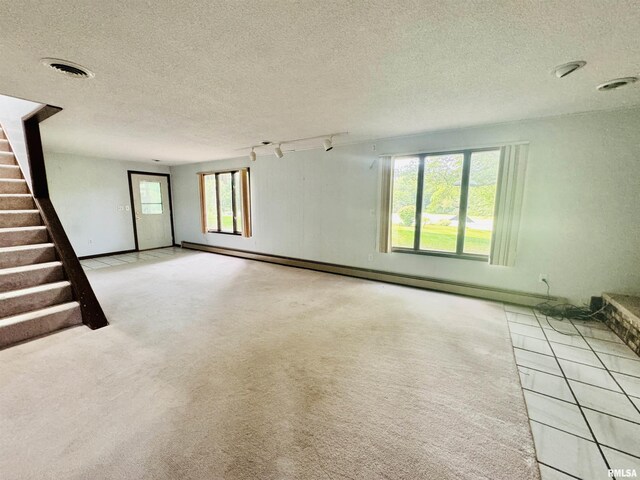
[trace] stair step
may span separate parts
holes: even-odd
[[[1,127],[0,129],[0,139],[6,139],[6,136],[3,129]]]
[[[0,178],[9,179],[22,179],[22,173],[20,167],[17,165],[0,165]]]
[[[42,221],[39,210],[35,209],[36,210],[0,210],[0,228],[22,227],[27,226],[34,226],[41,225]]]
[[[0,247],[37,244],[41,243],[45,243],[49,240],[46,226],[28,226],[26,227],[22,227],[0,228]]]
[[[0,151],[6,152],[10,152],[11,150],[11,148],[8,140],[3,138],[1,139],[0,140]]]
[[[26,194],[30,193],[25,179],[0,179],[0,194]]]
[[[5,292],[27,288],[42,284],[56,282],[64,280],[64,270],[61,262],[57,261],[40,263],[15,267],[0,269],[0,292]]]
[[[17,165],[14,155],[9,155],[3,154],[5,155],[0,155],[0,165]]]
[[[31,194],[27,193],[23,193],[19,194],[0,194],[0,210],[31,210],[36,208],[34,200]]]
[[[43,243],[39,244],[5,247],[0,247],[0,268],[10,268],[25,265],[40,263],[51,262],[56,260],[55,248],[53,243]]]
[[[25,313],[5,318],[0,320],[0,349],[7,346],[32,338],[37,337],[68,327],[81,324],[82,321],[79,302],[72,301]]]
[[[28,312],[67,302],[72,300],[72,295],[71,284],[67,281],[61,281],[52,283],[40,285],[23,289],[0,293],[0,318]]]

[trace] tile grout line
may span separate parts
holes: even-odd
[[[590,346],[592,351],[596,356],[610,376],[618,386],[621,390],[634,409],[640,414],[640,408],[632,401],[630,397],[626,391],[611,372],[606,365],[599,356],[597,352],[593,349],[589,343],[585,340],[586,343]]]
[[[640,426],[640,422],[633,421],[623,417],[590,407],[586,406],[582,406],[582,408],[602,414],[611,417],[631,423]],[[560,401],[566,403],[570,405],[577,405],[577,404],[567,400],[545,393],[534,390],[526,387],[522,387],[523,390],[530,392],[549,398]],[[614,393],[619,393],[618,391]]]
[[[618,391],[598,385],[583,381],[568,377],[566,377],[568,380],[585,385],[597,388],[611,392],[619,394],[623,393],[623,391]],[[550,375],[560,378],[566,378],[561,375],[556,374],[536,368],[525,365],[519,364],[516,360],[516,365],[519,367],[525,368],[533,371]],[[639,398],[632,395],[628,396],[634,398]],[[589,366],[585,364],[581,364],[579,365]],[[566,360],[561,358],[561,360],[567,361]],[[603,368],[598,370],[604,370]],[[597,368],[596,366],[592,368]]]
[[[552,469],[565,475],[571,478],[579,480],[583,480],[581,478],[568,473],[562,470],[542,462],[537,462],[542,465],[543,465],[548,468]]]
[[[586,348],[554,341],[550,340],[546,340],[550,343],[576,348],[587,351],[595,351],[588,343],[586,339],[579,334],[568,334],[564,333],[564,335],[580,337],[585,341],[590,348]],[[517,332],[513,332],[513,334],[532,339],[538,340],[545,341],[545,339],[540,339],[542,338],[532,336]],[[611,356],[615,356],[621,358],[625,358],[634,361],[638,361],[638,360],[613,353],[601,352]],[[587,337],[596,340],[606,342],[616,345],[625,345],[622,343],[600,339],[592,337]],[[530,325],[524,325],[535,328],[541,328],[542,330],[546,330],[542,327],[534,327]],[[523,325],[525,324],[518,324]]]
[[[578,365],[582,365],[601,370],[607,370],[604,368],[593,365],[569,359],[562,357],[557,357],[561,360],[573,363]],[[555,356],[524,348],[516,346],[513,346],[514,349],[518,349],[524,351],[541,355],[551,358]],[[635,378],[640,378],[640,376],[630,374],[616,371],[617,370],[612,370],[614,373],[618,373]]]
[[[538,451],[533,434],[532,426],[529,411],[524,393],[524,388],[522,384],[522,379],[518,368],[517,361],[515,354],[516,347],[514,346],[508,319],[506,308],[504,303],[502,303],[503,311],[505,315],[505,319],[507,323],[507,330],[509,334],[509,338],[512,348],[512,355],[516,368],[518,384],[520,387],[521,399],[525,406],[525,411],[527,416],[529,431],[535,457],[535,460],[538,464],[538,472],[541,478],[539,455],[538,456]]]
[[[597,443],[595,441],[560,428],[534,419],[530,419],[530,421],[544,426],[564,433],[581,439],[595,444]],[[616,447],[606,444],[601,444],[602,446],[634,458],[640,459],[638,456],[622,450]]]
[[[543,328],[543,333],[548,342],[557,364],[560,370],[565,378],[565,382],[570,392],[573,397],[578,408],[589,430],[607,468],[608,469],[612,469],[601,447],[589,422],[579,401],[568,380],[551,344],[546,335]],[[542,328],[540,320],[534,309],[532,310],[536,319],[540,325],[540,328]]]
[[[580,362],[562,357],[557,357],[563,360],[582,365],[585,365],[594,368],[611,371],[636,378],[640,378],[640,376],[627,373],[619,372],[615,370],[611,370],[606,367],[599,367],[595,365]],[[539,338],[526,336],[518,333],[514,333],[514,335],[518,335],[524,337],[544,342],[551,343],[567,347],[577,348],[581,350],[595,352],[594,350],[563,344],[556,342],[551,342]],[[555,356],[536,351],[528,349],[527,348],[519,347],[514,345],[513,347],[518,349],[551,357]],[[600,352],[600,353],[614,357],[619,358],[626,360],[633,361],[639,361],[630,358],[617,355],[605,352]],[[600,363],[604,363],[601,360]],[[512,341],[513,344],[513,338]]]
[[[531,421],[544,426],[564,433],[571,436],[576,437],[593,444],[597,443],[593,440],[588,438],[581,435],[576,434],[558,427],[554,426],[538,420],[532,419],[529,420]]]

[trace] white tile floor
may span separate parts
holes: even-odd
[[[168,247],[166,248],[156,249],[102,257],[79,260],[85,270],[93,270],[130,263],[150,260],[154,260],[189,253],[178,247]]]
[[[597,322],[559,321],[542,316],[525,307],[505,305],[505,309],[530,421],[541,473],[543,480],[626,478],[609,476],[608,469],[634,470],[640,478],[640,358],[633,352],[606,326]],[[81,260],[84,270],[92,270],[135,262],[160,259],[188,253],[177,247],[159,249]]]
[[[640,478],[640,358],[632,351],[604,324],[597,322],[560,321],[544,317],[527,308],[505,305],[506,312],[537,453],[542,480],[627,478],[633,470]],[[609,476],[609,469],[623,469],[627,476]]]

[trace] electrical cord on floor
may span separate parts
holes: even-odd
[[[587,306],[579,306],[568,303],[558,304],[555,305],[551,303],[550,292],[550,283],[545,279],[541,280],[547,285],[547,301],[541,303],[535,306],[534,310],[545,316],[550,327],[555,331],[564,335],[575,336],[578,334],[563,332],[557,329],[549,322],[549,318],[560,321],[569,320],[596,321],[600,321],[598,314],[604,310],[605,306],[594,312]]]

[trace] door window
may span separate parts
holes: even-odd
[[[141,180],[139,186],[140,184],[141,212],[144,214],[158,215],[163,213],[163,207],[161,189],[161,182]]]

